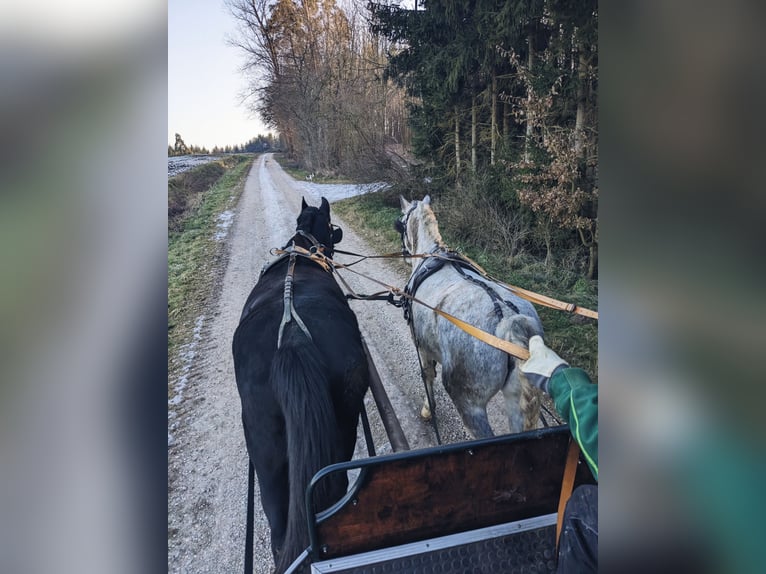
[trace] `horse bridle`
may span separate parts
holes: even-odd
[[[296,229],[296,235],[300,235],[308,239],[311,244],[308,250],[312,253],[318,253],[316,252],[324,253],[326,246],[318,241],[313,235],[307,232],[300,229]],[[293,243],[294,245],[294,238]]]
[[[402,248],[401,252],[403,257],[408,257],[412,255],[410,251],[406,248],[405,239],[406,233],[408,220],[412,213],[417,207],[418,201],[414,201],[410,209],[401,218],[396,220],[395,226],[400,235],[401,240]]]

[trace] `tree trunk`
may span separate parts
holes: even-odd
[[[546,256],[544,265],[547,269],[551,267],[552,259],[552,236],[549,223],[546,223],[543,230],[544,241],[546,248]]]
[[[589,247],[589,263],[587,275],[587,278],[591,280],[597,278],[597,268],[598,258],[598,243],[594,240]]]
[[[577,75],[578,75],[577,93],[576,94],[577,101],[576,120],[574,132],[574,147],[575,155],[579,158],[583,157],[585,145],[584,129],[587,103],[586,76],[587,59],[581,47],[579,54]]]
[[[578,233],[580,237],[582,244],[589,249],[589,256],[587,276],[588,279],[592,279],[596,278],[598,265],[598,239],[597,228],[595,231],[591,230],[590,240],[587,240],[585,233],[582,228],[578,228]]]
[[[530,144],[533,134],[533,123],[531,118],[527,117],[526,122],[526,133],[524,149],[524,156],[525,162],[530,162]],[[531,28],[528,34],[528,72],[531,74],[533,70],[534,60],[534,47],[533,38],[534,38]],[[528,93],[527,97],[528,103],[531,103],[532,98],[532,94]],[[527,105],[527,109],[531,109],[531,105]]]
[[[474,173],[477,171],[477,108],[478,108],[476,95],[472,95],[471,125],[471,166]]]
[[[510,104],[504,100],[503,105],[503,116],[502,120],[503,128],[503,138],[506,144],[508,143],[509,135]]]
[[[459,130],[459,120],[460,120],[458,107],[457,104],[454,108],[455,118],[455,165],[456,177],[459,178],[461,170],[460,143]]]
[[[497,105],[496,101],[497,93],[497,80],[494,68],[492,73],[491,96],[491,134],[490,157],[490,165],[495,165],[495,160],[497,137]]]

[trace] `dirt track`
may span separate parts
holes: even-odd
[[[228,255],[215,304],[197,321],[200,327],[182,399],[171,407],[172,435],[168,452],[168,573],[241,573],[243,569],[247,459],[240,419],[240,409],[231,356],[231,341],[243,305],[263,265],[270,260],[269,249],[283,245],[293,234],[302,196],[311,204],[318,206],[323,186],[294,181],[269,154],[257,158],[249,175],[228,238]],[[432,428],[418,418],[423,396],[416,355],[401,310],[382,302],[351,302],[363,334],[412,449],[435,445]],[[470,439],[437,380],[437,401],[440,430],[444,443]],[[256,498],[255,563],[256,573],[269,573],[272,569],[268,526]],[[354,268],[389,284],[404,286],[408,274],[401,264],[368,259]],[[374,247],[367,244],[338,217],[332,219],[344,229],[344,238],[339,248],[360,253],[375,253]],[[369,392],[366,402],[379,455],[391,451]],[[490,405],[490,421],[497,434],[507,432],[507,425],[497,396]],[[348,272],[343,276],[359,292],[378,291],[379,287]],[[366,457],[363,438],[359,438],[356,457]],[[350,260],[339,254],[338,261]]]

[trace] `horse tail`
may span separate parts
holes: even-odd
[[[306,489],[315,473],[323,467],[340,460],[340,441],[330,389],[323,360],[316,346],[293,330],[286,337],[276,354],[272,366],[271,378],[273,390],[284,414],[287,440],[289,475],[289,507],[285,539],[277,561],[276,572],[284,572],[295,559],[309,545],[305,501]],[[331,492],[326,479],[316,491],[318,504],[328,505]]]
[[[525,377],[519,376],[517,363],[509,354],[509,380],[514,378],[519,381],[521,388],[519,400],[519,409],[523,418],[523,430],[531,430],[536,428],[540,416],[541,402],[541,392],[527,381]],[[496,336],[528,348],[529,339],[536,334],[542,336],[543,332],[540,323],[532,318],[525,315],[518,314],[505,317],[500,321],[496,330]]]

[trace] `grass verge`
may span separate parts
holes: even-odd
[[[574,273],[548,268],[541,262],[528,257],[509,258],[506,254],[477,246],[468,240],[455,241],[453,231],[448,226],[440,225],[440,230],[445,241],[450,248],[458,250],[477,262],[491,275],[501,281],[591,309],[597,310],[598,294],[597,281],[589,281]],[[401,215],[398,190],[394,188],[350,198],[333,204],[333,210],[382,252],[398,251],[401,246],[399,234],[394,230],[394,221]],[[540,306],[536,306],[545,330],[545,342],[572,365],[582,368],[597,382],[598,334],[598,323],[593,320]],[[438,216],[439,204],[435,203],[434,207]]]
[[[215,238],[220,214],[234,208],[244,188],[245,177],[254,160],[253,156],[233,156],[223,161],[219,177],[213,181],[207,176],[212,172],[209,167],[201,166],[190,171],[183,179],[190,182],[196,182],[204,175],[208,186],[206,190],[191,188],[180,191],[194,197],[180,217],[169,219],[168,246],[168,361],[169,375],[177,375],[179,367],[179,351],[183,345],[191,341],[196,319],[199,315],[203,314],[213,295],[216,282],[225,253],[226,243]],[[178,181],[169,181],[169,189],[183,187]],[[169,399],[173,393],[169,384]]]

